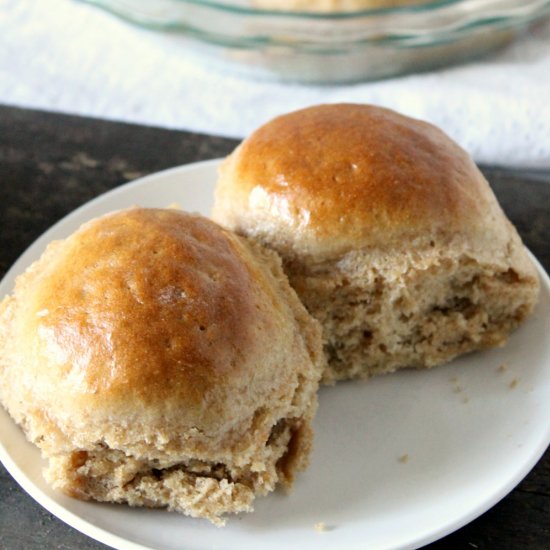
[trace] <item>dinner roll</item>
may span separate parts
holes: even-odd
[[[0,397],[2,404],[49,461],[44,477],[55,487],[77,498],[127,503],[133,506],[164,507],[222,524],[224,514],[250,510],[254,497],[272,491],[278,482],[290,487],[296,471],[306,466],[312,439],[311,421],[316,407],[316,392],[324,363],[319,325],[308,314],[289,285],[277,254],[230,233],[206,218],[173,210],[135,208],[110,214],[86,223],[68,239],[52,243],[39,260],[17,279],[15,291],[0,304]]]
[[[323,324],[325,352],[329,363],[324,382],[391,372],[402,367],[433,367],[471,350],[503,344],[510,333],[534,308],[539,286],[537,273],[514,227],[506,218],[488,184],[467,153],[435,126],[369,105],[339,104],[316,106],[276,118],[256,131],[235,150],[221,168],[213,213],[215,220],[280,252],[290,281],[308,309]]]

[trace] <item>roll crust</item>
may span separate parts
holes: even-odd
[[[222,166],[212,218],[252,234],[268,233],[275,222],[285,255],[295,255],[317,261],[333,260],[351,250],[367,247],[390,247],[402,242],[425,237],[452,238],[458,233],[472,235],[484,241],[483,234],[488,229],[488,240],[499,236],[492,226],[502,218],[502,212],[484,178],[468,155],[439,129],[427,123],[406,117],[387,109],[366,105],[339,104],[317,106],[278,117],[260,128],[241,144]]]

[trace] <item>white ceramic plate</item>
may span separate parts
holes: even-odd
[[[256,501],[255,513],[231,518],[225,529],[216,528],[208,523],[161,510],[132,509],[126,506],[81,502],[52,491],[41,478],[43,464],[37,449],[29,443],[3,410],[0,414],[0,457],[11,474],[30,495],[60,519],[97,540],[117,548],[194,549],[354,548],[385,549],[417,548],[466,524],[500,500],[523,478],[541,456],[550,440],[550,281],[542,268],[538,266],[542,284],[541,300],[535,313],[512,337],[505,348],[473,354],[431,371],[406,371],[365,382],[340,384],[320,391],[320,409],[315,422],[316,438],[310,468],[299,477],[291,496],[276,493]],[[164,207],[176,201],[183,209],[209,214],[218,161],[209,161],[165,171],[123,186],[88,203],[59,222],[36,241],[15,264],[0,285],[0,297],[12,290],[14,278],[40,256],[49,241],[67,236],[82,223],[106,212],[134,205]],[[328,530],[319,534],[313,525],[324,521]]]

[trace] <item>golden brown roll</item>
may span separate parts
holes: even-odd
[[[136,208],[107,215],[89,222],[65,240],[52,243],[40,259],[17,279],[15,291],[0,304],[0,401],[49,461],[45,476],[54,487],[78,498],[127,503],[133,506],[165,507],[222,524],[221,514],[250,510],[254,496],[268,493],[280,482],[289,487],[295,472],[306,465],[312,437],[311,422],[316,406],[316,392],[323,367],[320,331],[289,286],[277,255],[224,230],[206,218],[177,211]]]
[[[308,309],[323,324],[325,349],[329,364],[323,380],[328,381],[391,372],[402,367],[432,367],[474,349],[502,344],[513,329],[532,311],[538,295],[538,276],[517,233],[501,209],[486,180],[466,153],[435,126],[369,105],[340,104],[316,106],[276,118],[256,131],[235,150],[221,168],[213,214],[214,220],[281,253],[289,280]]]

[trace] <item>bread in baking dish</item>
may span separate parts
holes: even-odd
[[[278,117],[257,130],[226,159],[221,169],[213,213],[214,220],[279,252],[290,280],[306,307],[323,325],[325,351],[328,361],[324,382],[390,372],[403,367],[432,367],[475,349],[501,344],[535,306],[539,284],[536,271],[517,233],[501,209],[489,185],[468,154],[436,127],[383,108],[354,104],[319,105]]]
[[[301,12],[323,12],[328,13],[351,12],[375,9],[381,9],[411,6],[417,6],[431,3],[435,3],[439,0],[252,0],[255,7],[278,11]]]
[[[276,254],[228,232],[202,216],[171,210],[137,208],[110,214],[85,224],[69,238],[51,244],[41,258],[17,279],[16,288],[0,305],[0,401],[48,460],[45,477],[56,488],[78,498],[127,503],[133,506],[164,507],[221,524],[225,513],[250,510],[254,497],[272,491],[278,482],[289,487],[296,471],[306,466],[312,438],[311,422],[316,406],[316,392],[323,367],[320,327],[307,313],[289,285]]]

